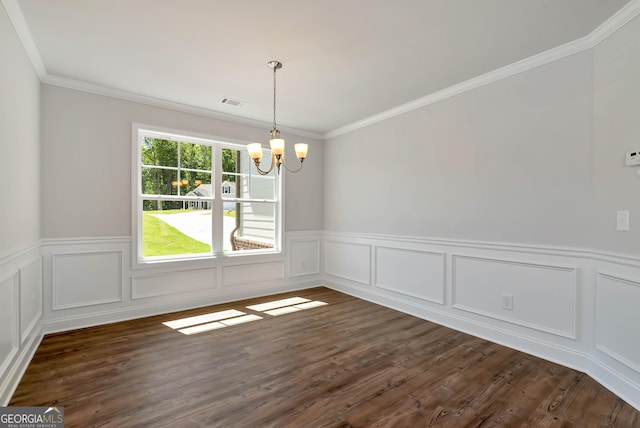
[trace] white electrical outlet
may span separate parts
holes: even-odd
[[[619,231],[629,231],[629,211],[627,210],[618,210],[617,212],[616,223],[616,229]]]
[[[502,299],[502,309],[509,310],[513,310],[513,295],[507,294],[503,294],[501,295]]]

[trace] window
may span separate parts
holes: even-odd
[[[139,262],[220,256],[227,254],[250,254],[279,251],[281,202],[279,177],[274,175],[262,176],[257,173],[243,145],[172,133],[134,125],[136,162],[135,169],[136,194],[134,211],[137,258]],[[266,159],[271,154],[265,149]]]

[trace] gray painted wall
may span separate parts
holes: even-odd
[[[325,231],[370,233],[555,246],[590,247],[593,205],[591,192],[592,92],[592,55],[590,51],[568,57],[329,140],[326,148],[325,183]]]
[[[640,24],[637,18],[590,51],[583,52],[332,139],[325,143],[287,136],[289,142],[306,141],[312,145],[304,172],[286,180],[285,230],[325,230],[589,248],[637,254],[640,231],[639,181],[634,169],[623,166],[623,153],[640,145],[639,121],[634,118],[640,103],[640,86],[635,76],[640,75]],[[130,236],[130,122],[135,121],[247,141],[266,141],[266,130],[51,86],[43,85],[43,198],[43,237]],[[37,130],[37,80],[13,31],[8,31],[2,42],[11,45],[1,51],[4,58],[25,68],[16,86],[14,77],[1,79],[7,91],[20,91],[19,105],[3,97],[7,127],[18,140],[28,141],[16,158],[28,163],[12,162],[3,172],[3,180],[33,181],[33,160],[38,157]],[[20,241],[37,239],[37,207],[27,215],[3,212],[3,216],[14,216],[1,224],[31,224],[29,238],[19,228],[7,227],[3,248],[14,246]],[[615,210],[631,210],[631,232],[615,231]],[[25,196],[19,186],[10,200],[19,201],[21,206],[36,207],[38,199]],[[33,124],[29,127],[15,125],[26,120]],[[95,165],[84,163],[89,159],[100,159]]]
[[[624,166],[624,154],[629,151],[640,149],[640,18],[636,18],[594,48],[594,134],[593,167],[593,191],[595,204],[593,230],[598,249],[623,253],[640,254],[640,177],[634,174],[640,167],[635,168]],[[615,231],[615,222],[616,210],[630,210],[630,232]]]
[[[2,135],[0,139],[0,180],[3,197],[2,209],[0,209],[0,254],[34,243],[40,239],[40,82],[16,34],[4,8],[0,7],[0,128]]]
[[[262,129],[78,91],[44,84],[42,88],[42,155],[45,160],[42,166],[43,180],[43,238],[115,236],[131,236],[131,123],[135,122],[249,142],[268,142],[268,128]],[[287,148],[293,158],[293,142],[303,141],[310,144],[310,157],[304,172],[286,178],[285,231],[320,230],[322,226],[322,183],[323,147],[320,141],[283,134],[288,143]]]

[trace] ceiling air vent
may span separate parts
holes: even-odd
[[[234,107],[241,108],[248,104],[246,101],[225,97],[220,100],[221,104],[229,105],[230,106]]]

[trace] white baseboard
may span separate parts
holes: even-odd
[[[26,340],[7,371],[2,378],[2,384],[0,384],[0,406],[7,406],[32,359],[42,340],[43,334],[42,325],[38,325],[34,330],[34,333]]]
[[[639,411],[640,411],[640,386],[613,368],[598,360],[588,353],[578,351],[509,331],[448,314],[436,309],[430,309],[378,293],[375,289],[369,289],[326,281],[325,286],[334,290],[396,310],[493,342],[585,373]]]
[[[41,252],[40,242],[35,242],[18,247],[0,254],[0,313],[2,320],[0,328],[0,407],[8,403],[42,338],[42,285]]]
[[[233,293],[212,295],[195,299],[186,299],[165,303],[152,303],[120,308],[105,309],[101,311],[95,311],[89,314],[83,313],[45,321],[43,328],[45,334],[67,331],[83,328],[163,314],[236,301],[240,300],[305,289],[321,286],[321,282],[313,281],[266,288],[256,288]]]
[[[325,232],[323,277],[327,287],[485,339],[586,373],[640,411],[640,342],[636,341],[637,326],[640,321],[635,302],[640,298],[640,259],[637,255],[605,253],[585,249],[533,246],[521,244],[450,240],[400,236]],[[444,299],[433,298],[444,281]],[[397,256],[403,252],[412,255],[398,263]],[[444,267],[436,261],[438,253],[443,255]],[[337,258],[325,253],[334,250],[341,255]],[[502,301],[503,296],[511,300],[512,307]]]
[[[459,331],[505,346],[512,348],[549,361],[582,371],[588,365],[590,358],[587,353],[581,352],[530,336],[513,331],[463,316],[450,313],[439,308],[423,306],[403,299],[386,295],[374,289],[366,289],[332,281],[326,281],[325,286],[334,290],[414,316]]]

